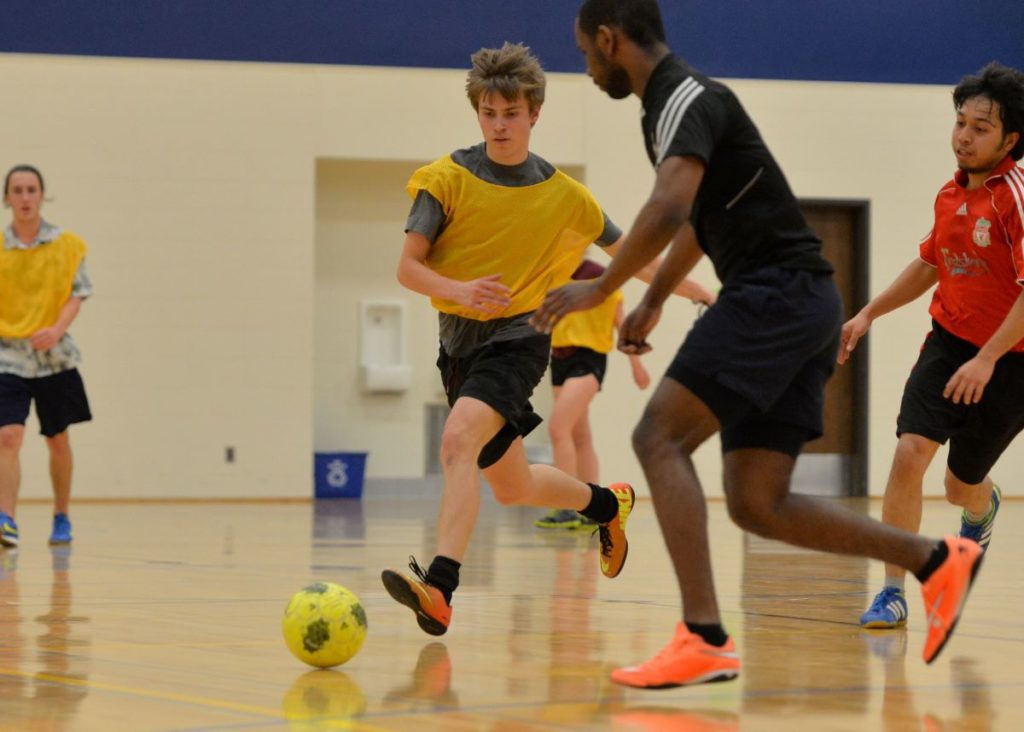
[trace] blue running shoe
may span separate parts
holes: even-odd
[[[54,514],[52,531],[49,540],[49,544],[54,545],[70,543],[72,539],[71,534],[71,522],[66,514]]]
[[[990,509],[982,521],[976,524],[969,521],[967,515],[966,510],[962,512],[959,536],[975,541],[985,552],[991,541],[993,524],[1001,502],[1001,489],[994,484],[993,489]]]
[[[908,618],[908,608],[904,592],[898,588],[886,585],[875,597],[871,605],[862,615],[859,621],[862,628],[870,628],[887,629],[905,626]]]
[[[13,518],[4,512],[0,512],[0,546],[11,547],[18,547],[19,539],[18,527]]]

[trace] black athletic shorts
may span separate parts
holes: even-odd
[[[47,437],[52,437],[65,431],[71,424],[90,421],[92,417],[83,382],[77,369],[72,369],[49,376],[34,378],[27,378],[11,374],[0,374],[0,426],[15,424],[26,424],[32,400],[35,400],[36,413],[39,420],[42,434]]]
[[[771,267],[738,276],[724,286],[715,304],[699,317],[665,374],[685,386],[707,405],[721,423],[722,452],[747,448],[769,449],[797,456],[804,443],[823,435],[824,386],[834,370],[843,316],[842,303],[831,274]]]
[[[551,358],[551,373],[553,386],[560,387],[568,379],[594,375],[600,388],[603,383],[607,365],[607,354],[597,352],[585,347],[561,347],[552,349]]]
[[[441,346],[437,363],[449,404],[453,407],[458,397],[472,397],[485,403],[505,418],[506,424],[482,449],[477,462],[481,469],[489,467],[498,461],[517,437],[527,435],[543,421],[534,411],[528,399],[546,371],[550,352],[550,336],[545,333],[525,338],[487,343],[467,357],[450,357]]]
[[[949,441],[948,468],[961,482],[973,485],[982,482],[1000,456],[1024,427],[1024,353],[1012,352],[1006,354],[997,361],[991,378],[984,390],[981,401],[975,404],[956,404],[943,396],[944,387],[959,367],[978,354],[979,348],[947,331],[933,321],[933,329],[926,337],[918,359],[906,383],[897,422],[897,436],[907,433],[919,435],[942,444]]]

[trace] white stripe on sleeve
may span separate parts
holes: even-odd
[[[704,87],[689,76],[673,93],[662,112],[657,126],[656,143],[657,157],[654,165],[660,164],[663,160],[690,104],[704,91]]]

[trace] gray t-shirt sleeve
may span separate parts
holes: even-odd
[[[604,213],[604,228],[598,240],[595,242],[598,246],[605,247],[615,243],[622,236],[623,231]]]
[[[445,222],[445,214],[441,203],[426,190],[419,190],[413,203],[404,229],[407,233],[411,231],[422,234],[432,243],[436,240]]]

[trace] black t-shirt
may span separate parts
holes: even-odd
[[[656,168],[668,156],[691,156],[702,160],[706,169],[692,208],[691,219],[700,245],[713,264],[718,278],[725,284],[735,275],[768,267],[831,272],[833,267],[820,255],[821,242],[805,220],[783,174],[742,105],[728,87],[695,71],[679,58],[669,55],[656,66],[644,92],[642,125],[649,159]]]

